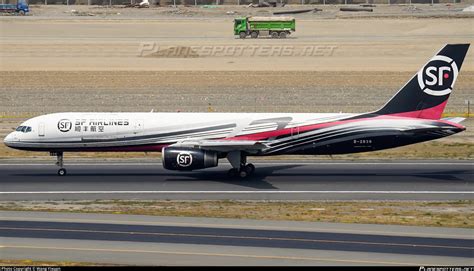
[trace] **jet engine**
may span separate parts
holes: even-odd
[[[200,149],[177,147],[165,147],[162,152],[162,160],[164,169],[172,170],[191,171],[189,170],[202,169],[212,167],[216,167],[218,164],[218,157],[217,152],[201,150]]]

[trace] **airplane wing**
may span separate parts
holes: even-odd
[[[235,140],[196,140],[192,141],[181,141],[169,146],[176,147],[186,147],[223,152],[238,151],[244,151],[252,153],[256,153],[268,147],[264,141]]]

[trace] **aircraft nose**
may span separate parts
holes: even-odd
[[[15,141],[14,137],[14,133],[13,132],[9,134],[3,139],[5,140],[3,140],[5,145],[10,146],[11,146],[14,141]]]

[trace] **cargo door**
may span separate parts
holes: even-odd
[[[42,122],[40,122],[38,128],[38,136],[43,137],[45,136],[45,124]]]

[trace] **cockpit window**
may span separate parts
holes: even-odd
[[[32,128],[29,126],[20,126],[15,130],[19,132],[27,133],[32,131]]]

